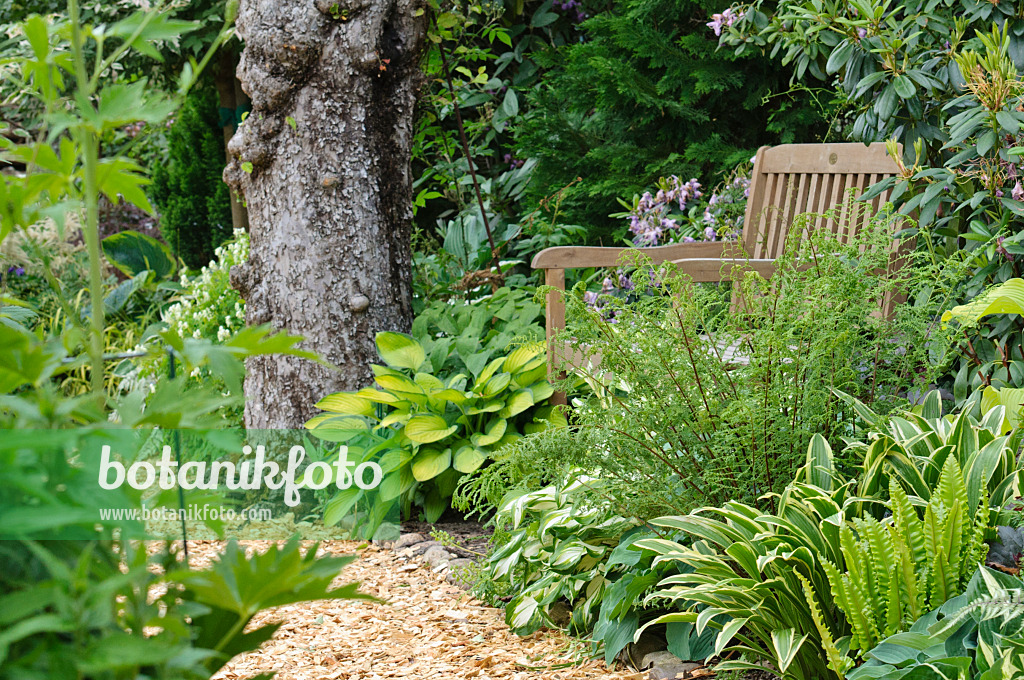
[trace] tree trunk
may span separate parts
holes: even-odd
[[[242,0],[236,28],[246,44],[237,71],[254,109],[230,141],[231,162],[225,171],[226,182],[245,196],[249,209],[251,245],[249,263],[232,272],[232,282],[246,300],[248,324],[270,323],[276,328],[305,336],[304,345],[341,369],[337,370],[292,357],[259,357],[248,361],[245,422],[248,428],[297,428],[316,411],[312,405],[327,393],[364,387],[372,376],[369,365],[377,359],[373,337],[381,330],[408,331],[411,323],[411,153],[414,102],[426,17],[413,17],[419,0]]]

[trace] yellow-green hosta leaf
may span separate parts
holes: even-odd
[[[417,415],[410,419],[404,427],[403,432],[411,441],[418,443],[432,443],[447,438],[457,431],[458,425],[448,426],[446,422],[442,417],[435,415]]]
[[[546,400],[552,396],[554,392],[554,387],[549,383],[545,381],[533,383],[530,388],[534,396],[535,402],[539,403]]]
[[[412,417],[410,411],[407,409],[400,409],[391,413],[381,420],[379,424],[374,427],[375,430],[390,426],[390,425],[398,423],[405,423]]]
[[[499,411],[499,417],[504,418],[510,418],[529,409],[536,402],[533,392],[529,389],[521,389],[511,394],[508,399],[504,408]]]
[[[471,438],[473,444],[480,447],[489,446],[498,442],[505,434],[507,427],[507,421],[503,419],[496,419],[489,424],[484,433],[474,433]]]
[[[424,446],[416,455],[411,466],[413,477],[418,481],[423,482],[434,478],[449,469],[451,462],[451,449],[447,448],[443,450]]]
[[[454,455],[453,466],[457,471],[468,474],[477,471],[486,459],[486,455],[482,450],[470,445],[466,445],[459,448]]]
[[[967,304],[954,307],[942,315],[943,325],[954,319],[964,326],[974,326],[984,317],[993,314],[1019,314],[1024,315],[1024,279],[1018,279],[1009,280],[988,290]]]
[[[393,332],[381,332],[376,335],[375,341],[378,352],[382,359],[390,366],[394,368],[404,368],[416,370],[424,363],[426,356],[424,349],[415,339],[407,335]]]
[[[373,402],[357,393],[340,392],[324,396],[315,406],[319,409],[333,413],[367,416],[374,416]]]
[[[1024,389],[1014,388],[1005,388],[997,389],[987,385],[982,394],[981,403],[981,413],[986,415],[995,408],[999,406],[1005,407],[1005,411],[1001,434],[1005,434],[1020,424],[1021,420],[1021,411],[1024,406]]]
[[[374,381],[387,391],[417,394],[423,394],[423,389],[418,385],[404,376],[386,375],[381,375],[374,378]]]
[[[510,374],[515,373],[521,369],[543,352],[544,352],[544,342],[537,342],[522,346],[510,353],[505,359],[502,365],[502,370]]]
[[[508,387],[511,381],[511,375],[507,373],[499,373],[491,377],[483,386],[479,391],[484,397],[492,397]]]
[[[467,414],[472,415],[488,412],[496,412],[501,410],[505,404],[503,400],[497,399],[496,400],[492,400],[485,403],[481,406],[477,406],[467,409]]]
[[[374,402],[394,405],[399,403],[405,401],[403,398],[387,392],[370,387],[362,389],[355,393],[356,396]]]
[[[485,383],[491,378],[504,362],[504,357],[498,357],[489,363],[483,370],[477,378],[472,391],[480,391]]]
[[[367,433],[369,429],[366,420],[362,417],[356,416],[325,414],[313,418],[304,425],[314,436],[321,440],[335,442],[345,442],[356,436]]]
[[[443,389],[429,394],[430,399],[441,400],[457,404],[463,404],[467,399],[466,393],[453,389]]]
[[[430,374],[421,372],[414,375],[414,382],[426,391],[441,390],[445,387],[444,383],[436,377]]]

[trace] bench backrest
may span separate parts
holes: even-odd
[[[836,143],[832,144],[794,144],[760,148],[755,158],[742,237],[744,251],[751,259],[776,259],[781,255],[794,218],[801,213],[823,213],[842,205],[840,221],[819,219],[814,222],[813,229],[825,227],[834,233],[844,224],[841,239],[845,242],[862,228],[888,200],[890,191],[886,191],[872,199],[869,209],[858,210],[851,220],[846,194],[851,188],[858,197],[869,186],[897,173],[898,167],[886,150],[885,144]]]

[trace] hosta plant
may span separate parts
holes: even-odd
[[[670,565],[652,566],[654,552],[636,547],[637,540],[655,535],[637,519],[616,515],[607,503],[595,502],[590,494],[605,486],[600,479],[576,471],[560,483],[526,493],[512,493],[504,500],[495,518],[497,526],[510,532],[489,556],[485,575],[491,582],[503,585],[512,598],[505,607],[507,624],[517,633],[526,636],[542,626],[563,627],[593,640],[595,651],[602,650],[609,664],[632,639],[640,626],[664,611],[642,606],[643,596],[659,582]],[[702,659],[711,652],[712,630],[698,636],[689,623],[669,623],[669,649],[682,659]]]
[[[868,652],[868,661],[847,676],[850,680],[930,678],[937,680],[1001,680],[1024,677],[1024,585],[1020,578],[981,567],[975,573],[965,592],[918,619],[909,630],[888,637]]]
[[[768,515],[738,502],[696,510],[688,515],[656,519],[650,523],[694,537],[692,546],[659,539],[640,540],[637,546],[660,553],[659,559],[688,564],[694,571],[666,577],[652,596],[674,602],[693,601],[707,605],[702,612],[690,606],[659,620],[695,622],[698,632],[709,626],[718,630],[715,654],[728,650],[744,656],[719,664],[718,669],[751,669],[766,661],[786,679],[840,678],[855,665],[850,650],[865,649],[889,632],[907,630],[916,615],[962,592],[963,584],[984,555],[985,530],[999,515],[1005,501],[1017,494],[1019,474],[1014,463],[1020,436],[1000,434],[1004,408],[998,405],[979,422],[968,413],[942,418],[938,393],[930,393],[916,411],[890,418],[886,429],[881,419],[856,401],[852,403],[871,428],[868,444],[853,444],[847,452],[863,456],[858,478],[846,480],[836,467],[830,447],[820,435],[813,438],[798,477],[778,498],[776,511]],[[729,617],[725,623],[712,617],[721,614]]]
[[[546,363],[543,343],[526,344],[506,354],[475,365],[470,359],[471,375],[460,373],[442,380],[436,373],[422,344],[408,335],[384,331],[376,336],[376,347],[386,365],[373,365],[375,387],[327,395],[316,404],[325,412],[305,424],[317,436],[335,442],[365,442],[367,437],[384,440],[372,445],[385,474],[379,490],[381,502],[401,501],[407,510],[415,498],[422,505],[428,521],[436,521],[444,511],[461,474],[474,472],[495,456],[501,447],[529,433],[565,424],[564,416],[555,408],[544,404],[554,391],[546,379]]]
[[[651,521],[654,525],[693,536],[693,545],[662,539],[643,539],[637,546],[659,553],[655,564],[665,560],[690,568],[665,578],[649,599],[661,599],[682,610],[663,616],[655,622],[683,622],[695,625],[697,633],[710,629],[717,631],[712,655],[730,651],[734,657],[717,665],[718,670],[763,670],[762,663],[770,664],[782,678],[798,680],[840,679],[829,667],[844,662],[845,650],[832,642],[850,632],[848,623],[832,599],[823,561],[844,565],[839,531],[846,511],[850,511],[851,484],[845,484],[829,490],[798,480],[782,493],[775,513],[767,514],[745,504],[730,501],[721,507],[700,508],[685,516],[666,517]],[[825,451],[819,436],[811,444],[813,456]],[[698,602],[704,609],[688,605]]]
[[[866,441],[850,443],[846,451],[863,461],[858,477],[858,495],[862,497],[878,496],[888,490],[890,478],[896,478],[907,493],[927,501],[938,484],[946,459],[953,458],[966,479],[967,506],[976,508],[983,494],[988,496],[990,505],[998,510],[1020,493],[1021,476],[1016,460],[1024,433],[1018,430],[1006,431],[1007,409],[991,396],[974,409],[972,404],[956,415],[942,416],[940,395],[936,390],[925,396],[922,404],[909,411],[883,418],[855,400],[850,399],[860,418],[868,427]]]

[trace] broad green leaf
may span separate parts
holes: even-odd
[[[411,466],[413,477],[418,481],[423,482],[434,478],[449,469],[451,462],[451,449],[447,448],[443,450],[429,447],[422,447],[414,458]]]
[[[483,464],[486,459],[485,453],[474,446],[466,445],[459,448],[454,455],[453,467],[459,472],[468,474],[476,471]]]
[[[1024,279],[1011,279],[990,289],[967,304],[954,307],[942,315],[942,323],[947,323],[951,320],[957,320],[961,325],[969,327],[976,325],[983,317],[993,314],[1024,314]]]
[[[481,447],[493,445],[499,441],[505,434],[508,424],[505,419],[496,419],[489,424],[484,433],[474,433],[471,438],[474,445]]]
[[[333,413],[366,416],[374,416],[374,406],[372,401],[354,393],[340,392],[323,397],[315,406],[319,409]]]
[[[504,408],[500,410],[499,417],[504,418],[510,418],[530,408],[535,403],[535,399],[531,390],[527,388],[516,391],[510,395]]]
[[[458,425],[448,426],[447,422],[441,417],[436,415],[417,415],[409,420],[405,426],[403,432],[411,441],[418,443],[432,443],[447,438],[457,431]]]
[[[129,277],[133,277],[146,270],[152,271],[157,280],[167,280],[174,272],[176,268],[175,259],[166,245],[147,235],[133,231],[123,231],[103,239],[102,248],[107,260],[115,267]]]
[[[377,334],[375,340],[378,352],[382,359],[390,366],[394,368],[405,368],[413,370],[418,370],[425,360],[426,356],[424,349],[415,339],[407,335],[393,332],[382,332]]]

